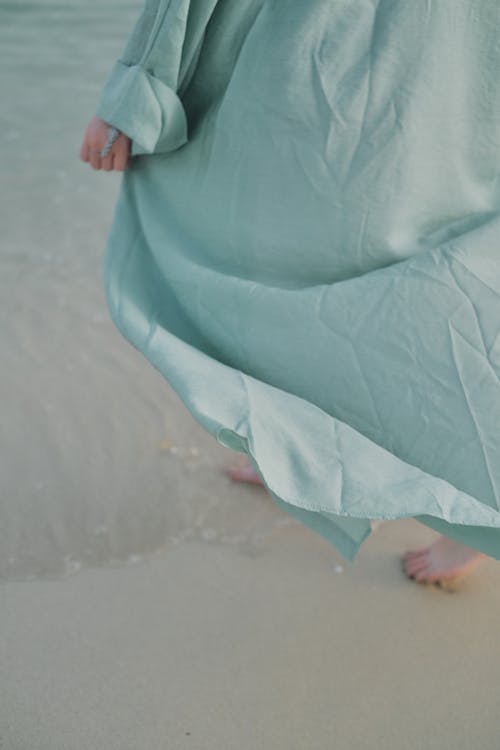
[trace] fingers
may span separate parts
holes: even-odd
[[[89,160],[92,167],[97,170],[101,169],[101,162],[100,151],[93,149],[89,149]]]
[[[86,140],[84,140],[81,145],[79,155],[81,160],[85,162],[89,162],[89,148],[88,144]]]
[[[108,171],[113,170],[113,166],[114,154],[112,150],[105,156],[100,159],[101,167],[104,171]]]
[[[122,133],[113,145],[112,150],[114,154],[114,169],[120,171],[125,170],[128,164],[130,155],[130,139]]]
[[[80,156],[81,160],[91,164],[93,168],[100,168],[100,163],[99,150],[101,147],[101,141],[105,140],[107,127],[105,123],[94,116],[88,123],[80,149]]]
[[[101,151],[106,142],[109,130],[108,124],[98,118],[94,117],[88,125],[80,150],[79,155],[81,160],[91,165],[93,169],[106,171],[110,171],[114,170],[121,171],[125,170],[129,164],[131,153],[131,139],[121,132],[112,145],[107,155],[101,158]]]
[[[119,170],[123,170],[126,168],[128,161],[128,157],[127,150],[123,148],[119,150],[113,147],[104,158],[100,156],[100,151],[88,149],[88,158],[84,161],[88,161],[94,169],[106,171]]]
[[[89,163],[94,169],[108,171],[113,170],[113,152],[111,151],[104,157],[100,157],[100,150],[90,148],[89,143],[84,143],[80,150],[80,158],[85,162]]]

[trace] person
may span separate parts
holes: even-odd
[[[494,0],[471,0],[468,4],[300,0],[147,0],[122,54],[109,75],[81,143],[80,158],[96,170],[124,172],[107,248],[105,284],[110,313],[119,330],[170,382],[197,420],[223,444],[247,455],[247,463],[227,469],[233,480],[264,485],[278,505],[324,536],[349,560],[371,532],[370,520],[413,517],[442,534],[430,545],[403,554],[405,574],[417,581],[438,583],[462,576],[488,556],[500,560],[500,257],[497,250],[500,224],[500,87],[498,83],[500,5]]]

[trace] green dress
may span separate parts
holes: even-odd
[[[276,504],[328,539],[349,560],[370,533],[370,519],[413,517],[441,533],[500,559],[500,3],[496,0],[200,0],[151,0],[146,6],[102,89],[95,113],[132,138],[132,160],[123,176],[105,256],[105,286],[110,315],[120,331],[165,377],[200,424],[221,443],[249,455]]]

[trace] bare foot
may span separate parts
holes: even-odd
[[[454,579],[460,578],[476,566],[486,555],[441,535],[437,540],[427,547],[416,550],[411,550],[405,553],[402,558],[405,572],[409,577],[423,583],[432,582],[450,581]]]
[[[247,461],[245,464],[232,466],[225,470],[225,472],[229,477],[235,481],[263,485],[262,480],[251,464]]]

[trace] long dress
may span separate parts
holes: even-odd
[[[370,532],[370,519],[414,518],[451,538],[500,558],[500,2],[487,0],[149,0],[100,92],[95,114],[132,138],[131,164],[123,175],[104,260],[104,281],[110,316],[123,335],[171,384],[196,420],[223,445],[247,454],[277,504],[330,541],[350,561]]]

